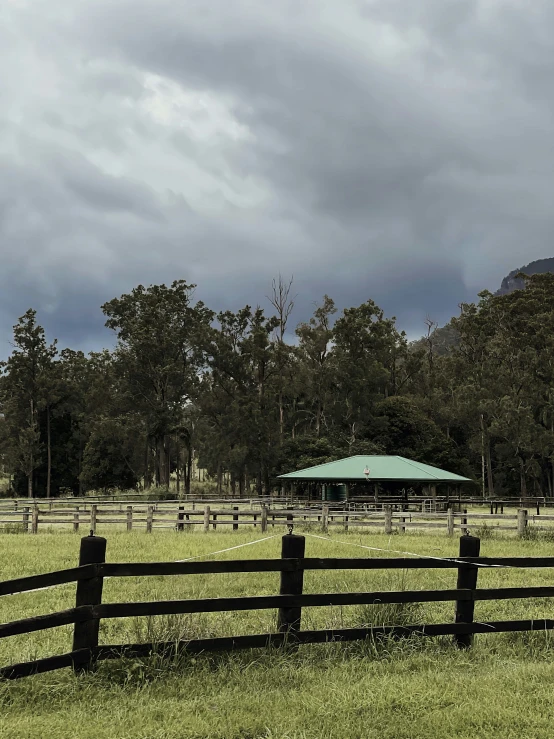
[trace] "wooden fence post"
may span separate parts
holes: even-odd
[[[322,531],[326,533],[328,531],[329,513],[329,507],[328,505],[324,505],[322,509]]]
[[[454,534],[454,513],[452,508],[449,508],[447,512],[447,532],[450,537]]]
[[[268,532],[267,531],[267,526],[268,512],[267,508],[265,504],[262,505],[261,520],[261,529],[262,533]]]
[[[519,509],[517,513],[517,532],[520,537],[524,536],[527,526],[527,516],[528,512],[524,509]]]
[[[38,534],[39,514],[38,504],[35,504],[33,508],[32,515],[31,529],[31,533]]]
[[[92,504],[91,506],[90,517],[90,529],[93,535],[96,533],[97,517],[97,504]]]
[[[384,505],[385,515],[385,534],[392,534],[392,505]]]
[[[345,514],[344,519],[344,531],[347,532],[348,532],[349,528],[349,523],[348,525],[349,520],[349,516]]]
[[[458,567],[457,589],[467,589],[473,591],[477,588],[478,567],[471,564],[463,564]],[[474,600],[461,600],[456,602],[455,623],[473,623],[474,617],[474,608],[475,604]],[[476,537],[465,535],[460,537],[459,557],[479,557],[480,551],[480,539]],[[458,648],[470,648],[473,642],[473,634],[455,634],[455,642]]]
[[[29,514],[30,508],[31,507],[27,506],[23,508],[23,514],[22,523],[24,532],[28,533],[29,529]]]
[[[185,506],[181,505],[179,507],[179,511],[177,519],[177,530],[180,531],[184,531],[184,515],[185,514],[180,511],[184,511],[184,507]]]
[[[257,514],[255,514],[253,516],[254,523],[253,525],[255,529],[257,526]]]
[[[146,529],[146,533],[152,533],[153,519],[153,506],[148,506],[147,509]]]
[[[209,533],[210,515],[210,508],[209,506],[205,506],[204,511],[204,522],[203,529],[205,533]]]
[[[133,523],[133,506],[130,505],[126,507],[126,528],[127,532],[128,532],[132,531]]]
[[[401,533],[405,533],[406,529],[405,523],[406,519],[405,515],[400,518],[400,531]]]
[[[77,533],[79,530],[79,506],[76,506],[76,509],[73,515],[73,532]]]
[[[289,638],[293,640],[300,629],[301,623],[301,607],[294,607],[290,608],[280,608],[278,614],[278,622],[277,627],[279,632],[287,634]],[[303,584],[304,570],[299,568],[291,571],[285,571],[281,572],[280,586],[280,595],[301,595],[303,591]],[[288,559],[304,558],[305,554],[305,537],[293,534],[287,534],[282,537],[282,551],[281,558]]]
[[[73,644],[73,651],[83,649],[91,650],[98,646],[99,619],[92,618],[76,623],[74,627]],[[89,579],[85,579],[77,581],[76,598],[76,607],[101,605],[103,582],[103,576],[96,576]],[[79,566],[91,564],[101,564],[105,562],[105,557],[107,541],[102,537],[89,536],[81,539]],[[94,655],[90,651],[84,655],[74,658],[73,666],[74,672],[85,672],[91,669]]]
[[[238,523],[234,523],[233,523],[232,527],[233,531],[237,531],[239,527]],[[237,514],[233,514],[233,520],[234,522],[238,522],[239,521],[239,517]],[[240,507],[236,506],[232,506],[234,511],[238,511]]]
[[[213,530],[216,530],[217,523],[216,525],[217,518],[217,514],[213,513],[215,514],[212,514],[213,528]]]

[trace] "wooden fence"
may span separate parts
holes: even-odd
[[[36,506],[50,510],[71,508],[90,509],[90,505],[108,506],[122,510],[130,504],[134,507],[152,505],[157,506],[185,504],[189,508],[202,507],[206,505],[213,507],[226,507],[236,505],[253,509],[258,509],[265,506],[271,509],[288,508],[320,508],[326,504],[332,509],[364,510],[383,511],[386,505],[391,505],[393,509],[409,512],[445,512],[450,508],[458,512],[471,507],[488,509],[491,514],[503,514],[505,508],[533,509],[539,516],[542,508],[554,508],[554,498],[543,497],[500,499],[429,497],[411,495],[406,500],[397,496],[379,495],[377,502],[374,496],[350,496],[347,501],[327,501],[288,496],[271,496],[242,498],[190,495],[179,498],[152,500],[137,493],[123,497],[112,495],[54,498],[0,498],[0,510],[14,511]]]
[[[289,525],[316,526],[324,532],[338,528],[346,531],[354,529],[380,530],[386,534],[401,533],[411,530],[432,530],[452,535],[457,531],[465,532],[485,527],[500,531],[512,531],[521,536],[525,535],[530,525],[537,529],[554,529],[554,515],[529,513],[526,509],[520,509],[516,513],[458,512],[451,509],[444,513],[396,511],[392,505],[385,505],[382,511],[361,507],[339,510],[329,506],[302,508],[270,507],[261,503],[259,508],[242,508],[237,505],[224,507],[199,506],[173,503],[137,504],[133,505],[92,503],[85,506],[52,506],[46,505],[22,506],[15,509],[0,508],[0,531],[18,531],[35,534],[46,528],[55,527],[79,532],[84,529],[94,534],[116,525],[128,531],[141,530],[151,534],[154,530],[170,529],[180,531],[188,531],[199,528],[207,533],[218,528],[237,530],[243,526],[259,527],[263,533],[276,527]]]
[[[77,582],[75,607],[64,611],[20,620],[0,625],[0,638],[74,624],[73,649],[65,654],[7,666],[0,669],[0,678],[14,679],[71,666],[75,672],[89,671],[97,661],[125,656],[145,656],[155,651],[170,655],[183,651],[191,653],[356,640],[386,635],[407,636],[417,634],[422,636],[453,635],[459,648],[471,647],[473,634],[554,629],[553,619],[474,622],[475,601],[554,597],[554,587],[530,587],[477,589],[478,568],[485,566],[529,568],[554,567],[554,557],[480,557],[480,542],[477,537],[461,536],[459,558],[305,558],[305,537],[288,534],[282,537],[282,559],[238,560],[220,561],[110,564],[105,562],[106,538],[89,536],[82,539],[78,567],[41,575],[0,582],[0,597],[71,582]],[[277,631],[272,633],[198,639],[180,642],[104,645],[98,644],[100,619],[263,609],[278,609]],[[281,572],[279,595],[102,604],[103,578],[108,577],[134,577],[246,572]],[[304,572],[308,570],[331,570],[420,569],[425,568],[458,569],[457,587],[453,589],[419,591],[303,594]],[[302,608],[309,607],[394,603],[449,602],[455,602],[454,621],[449,623],[311,630],[301,630]]]

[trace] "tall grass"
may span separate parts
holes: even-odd
[[[548,737],[552,731],[547,706],[554,676],[554,651],[550,633],[477,636],[473,650],[458,653],[449,638],[431,639],[417,638],[303,646],[294,654],[275,649],[216,655],[179,656],[169,660],[155,653],[148,658],[105,662],[91,676],[75,677],[67,670],[0,685],[0,737],[118,737],[129,738],[212,737],[220,739],[318,737],[418,739],[422,737]],[[175,641],[197,637],[269,632],[275,628],[275,611],[262,611],[113,620],[102,621],[100,639],[102,643]],[[279,574],[247,574],[110,579],[105,582],[105,602],[278,593]],[[147,534],[118,532],[108,535],[108,561],[169,561],[199,555],[261,538],[259,531],[242,529],[237,532]],[[306,571],[304,592],[326,592],[444,588],[455,587],[455,570],[361,571]],[[3,579],[73,566],[78,559],[79,536],[61,532],[34,536],[0,537],[0,558]],[[308,608],[303,615],[304,628],[437,622],[453,620],[453,603]],[[388,556],[349,546],[360,543],[436,556],[456,556],[457,540],[428,534],[400,537],[342,532],[326,541],[306,536],[306,556]],[[71,647],[71,626],[0,640],[0,665],[60,653]],[[73,606],[76,586],[66,585],[44,591],[0,598],[0,620],[4,622]],[[477,619],[543,618],[551,614],[552,600],[537,599],[525,601],[481,602],[476,605]],[[491,570],[478,572],[481,587],[552,584],[551,570]],[[482,542],[483,555],[551,555],[552,544],[541,537],[523,540],[495,538]],[[232,558],[280,557],[279,537],[218,556]]]

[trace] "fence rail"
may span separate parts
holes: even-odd
[[[525,508],[514,513],[470,512],[465,511],[427,512],[395,510],[392,505],[385,505],[382,510],[372,510],[368,507],[343,509],[335,509],[327,505],[307,508],[277,507],[261,504],[259,508],[222,507],[177,505],[172,503],[125,505],[104,503],[70,507],[25,506],[14,509],[0,509],[0,530],[38,534],[39,527],[60,527],[77,533],[83,528],[94,533],[107,527],[118,526],[128,531],[142,530],[148,533],[165,529],[184,531],[201,528],[206,533],[219,527],[235,530],[245,526],[258,527],[264,532],[271,528],[291,525],[316,525],[324,532],[332,528],[341,528],[345,531],[355,528],[379,528],[387,534],[415,529],[443,530],[451,536],[457,530],[467,531],[471,527],[487,526],[502,531],[515,531],[522,537],[530,526],[554,530],[554,515],[529,513]]]
[[[460,537],[460,555],[456,558],[305,558],[305,537],[288,533],[282,539],[281,559],[231,560],[200,562],[111,563],[105,562],[106,538],[91,536],[82,538],[78,567],[7,581],[0,583],[0,596],[25,592],[69,582],[77,582],[75,607],[58,612],[23,619],[0,625],[0,638],[23,634],[70,624],[74,625],[73,650],[65,654],[21,663],[0,668],[0,678],[14,679],[71,666],[75,672],[89,671],[97,661],[125,656],[142,656],[154,651],[163,653],[215,651],[356,640],[385,635],[405,636],[416,634],[423,636],[452,635],[460,649],[471,646],[473,634],[554,629],[554,619],[474,622],[474,603],[479,601],[554,597],[554,586],[533,587],[477,588],[478,568],[485,566],[531,568],[554,568],[554,557],[480,557],[480,539],[470,536]],[[278,609],[277,633],[220,637],[163,643],[99,645],[99,625],[101,619],[264,609]],[[102,586],[105,577],[163,576],[242,572],[281,572],[280,593],[272,595],[119,603],[102,603]],[[406,625],[303,631],[301,627],[302,608],[392,603],[428,603],[433,602],[455,602],[454,623]],[[303,573],[308,570],[428,569],[426,568],[458,569],[457,588],[440,590],[380,591],[340,593],[303,593]]]

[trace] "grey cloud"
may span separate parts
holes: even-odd
[[[100,303],[134,285],[182,277],[199,283],[198,295],[217,309],[264,301],[272,275],[294,273],[299,296],[295,317],[303,320],[326,291],[343,307],[373,297],[414,336],[427,314],[443,322],[482,287],[495,288],[510,269],[533,258],[551,255],[552,144],[554,54],[550,41],[554,9],[546,0],[536,0],[531,11],[520,4],[465,0],[317,0],[271,2],[178,0],[75,0],[71,2],[9,4],[3,26],[6,43],[0,53],[14,74],[0,81],[0,95],[9,102],[0,113],[0,249],[8,258],[0,275],[0,336],[7,335],[16,315],[34,301],[53,328],[74,342],[84,326],[83,340],[102,343]]]

